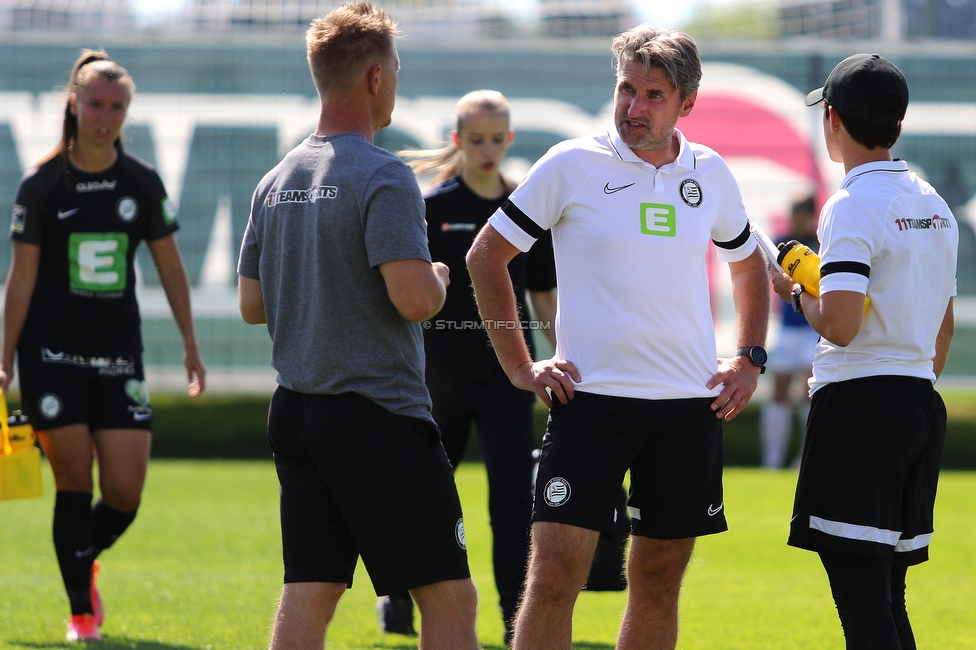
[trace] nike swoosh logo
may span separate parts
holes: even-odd
[[[724,507],[724,502],[716,508],[710,505],[707,510],[708,516],[712,517],[718,514]]]
[[[91,546],[86,549],[82,550],[74,550],[74,554],[76,558],[80,559],[84,558],[93,553],[94,548]]]
[[[134,412],[133,417],[135,421],[146,421],[152,417],[152,413],[138,412]]]
[[[77,213],[81,208],[75,208],[70,210],[66,211],[59,210],[57,213],[57,217],[59,220],[67,218]]]
[[[637,183],[632,183],[625,185],[617,187],[611,188],[608,182],[603,189],[604,193],[609,195],[630,187]]]

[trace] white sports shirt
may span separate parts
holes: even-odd
[[[822,210],[818,231],[821,247],[821,293],[842,290],[865,293],[872,303],[856,336],[848,346],[842,348],[821,338],[816,351],[810,387],[812,393],[827,383],[868,376],[889,375],[909,376],[935,380],[933,365],[936,339],[950,298],[956,294],[956,268],[959,233],[958,225],[946,203],[928,183],[909,171],[905,160],[865,163],[851,170]]]
[[[577,389],[603,395],[652,399],[717,396],[721,388],[708,389],[704,386],[717,370],[717,356],[706,263],[709,241],[716,241],[719,259],[727,262],[742,261],[755,250],[738,186],[724,161],[711,149],[689,142],[675,129],[681,147],[676,161],[659,169],[641,160],[613,131],[570,140],[555,146],[532,167],[508,201],[488,220],[495,230],[520,250],[527,251],[546,228],[552,231],[558,287],[556,356],[574,362],[583,377]]]

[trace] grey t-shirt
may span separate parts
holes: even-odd
[[[262,179],[253,194],[251,215],[244,235],[238,267],[239,275],[260,281],[272,348],[272,365],[278,372],[278,383],[292,391],[314,394],[359,393],[394,413],[429,420],[431,402],[424,380],[423,336],[420,324],[405,321],[390,299],[378,265],[390,261],[415,258],[430,261],[426,232],[424,202],[412,171],[396,156],[370,143],[360,134],[347,133],[330,136],[310,135]]]

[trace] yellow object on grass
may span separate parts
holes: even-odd
[[[0,393],[0,500],[38,496],[42,495],[42,486],[40,460],[40,452],[35,445],[35,432],[25,416],[18,413],[8,419],[6,397]]]

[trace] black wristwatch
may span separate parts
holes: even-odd
[[[795,313],[803,314],[802,304],[800,298],[801,294],[806,292],[806,289],[801,285],[797,285],[792,291],[790,295],[790,304]]]
[[[765,373],[765,367],[768,357],[766,350],[761,346],[755,346],[741,347],[736,350],[736,356],[744,356],[754,365],[760,368],[760,374]]]

